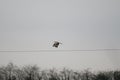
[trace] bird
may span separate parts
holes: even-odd
[[[53,47],[58,48],[59,44],[63,44],[61,42],[55,41],[54,42]]]

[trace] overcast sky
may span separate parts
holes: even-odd
[[[16,50],[72,50],[78,50],[99,49],[120,49],[120,0],[0,0],[0,51]],[[76,52],[35,52],[37,53],[31,52],[26,52],[28,53],[20,52],[0,52],[0,65],[5,65],[10,62],[12,62],[18,65],[35,64],[44,68],[48,68],[55,67],[57,68],[66,67],[74,69],[82,69],[91,68],[94,70],[118,69],[120,68],[120,51],[93,51],[89,52],[80,51]],[[57,49],[52,47],[53,40],[54,41],[59,41],[63,43],[63,44],[58,47]]]

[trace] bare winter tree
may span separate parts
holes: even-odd
[[[23,71],[25,75],[25,80],[40,80],[39,72],[39,68],[36,66],[25,66],[23,69]]]
[[[47,70],[41,70],[43,71],[39,70],[39,69],[36,65],[32,66],[28,65],[30,66],[26,66],[19,68],[21,67],[16,66],[12,63],[10,63],[6,66],[1,66],[0,69],[0,80],[120,80],[120,72],[119,70],[113,71],[109,71],[103,72],[105,71],[94,73],[93,73],[87,69],[81,72],[79,72],[72,70],[64,68],[63,70],[59,71],[56,69],[55,68]]]

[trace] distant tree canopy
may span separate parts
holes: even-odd
[[[117,70],[115,71],[101,72],[93,73],[87,69],[83,71],[79,72],[81,71],[76,71],[68,69],[65,68],[60,71],[57,71],[59,70],[52,68],[54,69],[44,70],[40,70],[40,68],[35,65],[31,66],[32,65],[21,67],[19,67],[13,64],[14,63],[10,63],[6,66],[1,66],[0,69],[0,80],[120,80],[120,71]]]

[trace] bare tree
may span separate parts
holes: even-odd
[[[23,71],[25,75],[25,80],[39,80],[40,79],[39,74],[39,68],[38,67],[34,65],[35,66],[25,66],[23,69]]]

